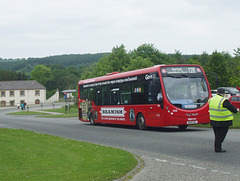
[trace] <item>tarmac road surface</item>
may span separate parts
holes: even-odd
[[[179,181],[194,180],[205,180],[210,181],[214,180],[223,181],[235,181],[240,180],[240,130],[229,130],[227,137],[223,144],[223,148],[228,150],[226,153],[215,153],[213,150],[213,131],[209,128],[196,128],[190,127],[185,131],[181,131],[176,127],[152,128],[146,131],[141,131],[133,127],[108,125],[92,126],[87,123],[80,122],[77,118],[43,118],[32,116],[7,115],[4,113],[17,111],[15,108],[0,108],[0,127],[23,129],[38,132],[84,141],[120,148],[128,151],[138,156],[145,161],[145,167],[131,179],[134,181],[140,181],[175,180]],[[29,107],[32,109],[41,109],[37,107]],[[55,104],[56,108],[62,104]]]

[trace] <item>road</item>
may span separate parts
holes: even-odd
[[[138,156],[144,160],[145,164],[144,169],[134,176],[132,180],[137,181],[173,180],[209,180],[207,181],[216,180],[220,181],[235,180],[240,180],[240,130],[230,130],[224,143],[222,148],[227,149],[227,153],[215,153],[213,150],[213,131],[209,128],[195,128],[191,127],[184,131],[179,131],[176,127],[152,128],[146,131],[141,131],[133,127],[125,126],[104,125],[98,126],[92,126],[87,123],[80,122],[77,118],[43,118],[32,116],[6,115],[6,113],[16,111],[16,109],[9,108],[1,109],[0,110],[0,127],[24,129],[68,138],[83,141],[120,148],[128,151]],[[40,107],[34,107],[33,109],[37,109]]]

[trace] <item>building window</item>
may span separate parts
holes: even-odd
[[[14,91],[10,91],[10,97],[14,97]]]
[[[25,96],[25,91],[20,91],[20,96]]]
[[[6,106],[6,101],[1,101],[1,106]]]
[[[5,97],[5,91],[1,91],[1,97]]]
[[[15,105],[15,101],[13,100],[11,101],[10,102],[10,106],[14,106]]]
[[[40,96],[40,91],[38,90],[35,91],[35,96]]]

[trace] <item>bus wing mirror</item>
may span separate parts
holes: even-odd
[[[158,93],[157,99],[159,102],[162,109],[163,109],[163,98],[162,93]]]
[[[163,108],[163,98],[160,98],[159,101],[161,108],[162,110]]]

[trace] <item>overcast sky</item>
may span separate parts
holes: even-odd
[[[132,50],[145,43],[153,44],[159,50],[163,53],[174,53],[176,49],[185,54],[201,54],[204,52],[211,53],[216,50],[220,52],[224,51],[232,54],[234,49],[240,47],[240,0],[7,0],[0,3],[0,58],[16,58],[43,57],[55,55],[111,52],[112,48],[123,44],[127,51]]]

